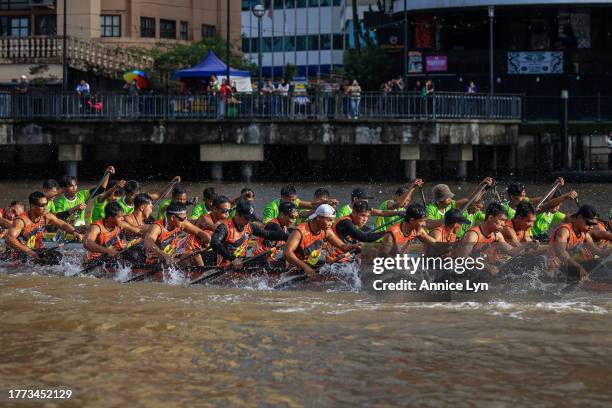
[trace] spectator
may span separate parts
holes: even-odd
[[[216,76],[217,75],[212,74],[210,79],[209,84],[210,91],[208,91],[214,95],[220,91],[220,84]]]
[[[414,88],[413,91],[420,92],[422,92],[423,86],[420,80],[419,79],[416,83]]]
[[[280,108],[283,113],[287,113],[287,97],[289,92],[290,86],[286,79],[282,78],[281,82],[277,86],[276,90],[279,96],[275,97],[275,113],[278,113],[279,105],[279,97],[280,99]]]
[[[357,119],[359,115],[359,108],[361,96],[361,88],[355,79],[349,89],[351,106],[351,114],[354,119]]]
[[[478,93],[478,89],[474,82],[472,81],[471,80],[469,84],[466,88],[466,93],[470,94],[474,94]]]
[[[76,91],[79,97],[85,97],[89,96],[90,92],[90,85],[83,79],[82,78],[76,88]]]
[[[138,96],[140,89],[136,81],[137,80],[133,80],[128,84],[127,82],[124,86],[124,89],[127,89],[129,96],[133,97]]]
[[[26,94],[28,91],[28,83],[26,75],[22,75],[20,78],[20,80],[17,87],[19,93],[22,94]]]
[[[262,88],[260,94],[263,95],[270,95],[274,93],[274,86],[271,80],[266,80],[263,87]]]
[[[428,79],[426,82],[424,87],[423,88],[422,95],[425,96],[432,96],[434,92],[435,91],[433,81],[432,83],[431,79]]]
[[[402,77],[400,76],[394,81],[395,89],[393,89],[397,92],[403,92],[405,87],[404,84]]]
[[[232,94],[231,87],[226,84],[226,79],[223,79],[221,84],[219,93],[220,97],[220,102],[219,117],[221,117],[225,116],[225,111],[228,100],[232,97]]]
[[[283,78],[277,87],[277,90],[280,95],[284,97],[288,96],[289,88],[289,84],[285,78]]]

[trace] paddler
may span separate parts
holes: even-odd
[[[53,179],[48,179],[43,182],[42,187],[42,191],[48,199],[48,206],[47,211],[54,214],[56,213],[54,199],[61,193],[59,189],[59,185],[57,181]],[[57,217],[62,218],[61,215],[56,214]]]
[[[409,247],[413,244],[422,243],[433,244],[437,241],[426,233],[425,228],[427,221],[427,213],[425,207],[419,204],[410,204],[406,209],[402,223],[392,225],[387,229],[383,237],[381,251],[386,256],[394,254],[409,252]]]
[[[526,192],[525,186],[520,183],[516,182],[508,185],[507,190],[507,194],[510,200],[503,204],[503,207],[506,212],[508,219],[512,219],[515,215],[515,211],[518,204],[524,201],[528,202],[537,203],[541,201],[542,197],[527,197]],[[563,187],[565,183],[563,178],[559,177],[554,184],[558,183],[559,187]]]
[[[180,263],[180,259],[175,258],[179,253],[188,255],[187,243],[194,235],[198,238],[204,248],[210,241],[210,234],[197,227],[187,220],[187,208],[185,204],[181,202],[171,202],[166,208],[164,219],[158,220],[151,224],[145,236],[144,242],[145,250],[147,253],[147,263],[152,264],[161,261],[171,264]],[[203,262],[202,258],[199,254],[190,258],[188,263],[202,266]],[[182,236],[187,233],[186,237]]]
[[[100,220],[105,218],[105,208],[108,203],[117,201],[123,196],[123,189],[126,184],[126,180],[110,180],[105,191],[101,194],[97,195],[93,200],[93,205],[90,217],[90,223]]]
[[[59,219],[54,215],[47,212],[48,200],[44,193],[40,192],[32,192],[28,198],[30,209],[17,217],[8,231],[6,239],[7,245],[13,249],[13,259],[25,260],[27,258],[39,260],[39,254],[44,248],[43,236],[48,225],[56,227],[68,233],[73,234],[75,238],[82,240],[82,235],[77,232],[73,226]]]
[[[485,221],[481,224],[473,227],[462,237],[460,245],[457,246],[456,256],[466,258],[470,257],[475,258],[482,257],[485,268],[491,275],[496,275],[499,271],[498,266],[500,259],[499,253],[513,254],[515,252],[512,246],[505,241],[502,232],[506,226],[507,218],[506,212],[500,203],[494,202],[488,205],[485,214]]]
[[[9,207],[5,208],[0,208],[0,229],[7,229],[11,227],[13,223],[13,220],[23,213],[25,209],[22,203],[18,201],[14,201],[10,203]]]
[[[366,189],[360,188],[355,188],[351,193],[351,200],[350,204],[346,204],[341,207],[337,212],[336,217],[337,219],[348,216],[352,213],[352,206],[355,202],[360,201],[364,201],[368,202],[368,200],[375,198],[367,193]],[[403,215],[403,211],[397,210],[382,210],[375,208],[371,208],[371,214],[378,217],[395,217]]]
[[[166,199],[161,202],[158,207],[157,218],[159,220],[163,219],[166,212],[166,209],[170,203],[175,202],[181,203],[187,205],[189,199],[187,189],[182,186],[175,186],[172,190],[171,199]]]
[[[202,214],[194,224],[203,230],[214,232],[218,225],[229,219],[231,208],[231,201],[227,196],[221,195],[216,195],[213,200],[206,214]],[[216,265],[217,261],[217,255],[211,247],[204,254],[204,261],[205,265]]]
[[[291,228],[293,228],[298,216],[298,210],[296,206],[293,202],[286,201],[279,204],[279,216],[276,218],[268,222],[263,228],[267,231],[273,231],[285,233],[288,238]],[[284,266],[284,260],[277,262],[279,254],[278,253],[285,244],[285,240],[280,240],[276,241],[268,240],[262,237],[258,237],[256,241],[256,246],[252,255],[256,255],[268,252],[267,259],[271,266],[275,265]]]
[[[58,196],[55,202],[55,213],[58,214],[66,211],[70,211],[70,217],[75,217],[76,221],[72,224],[76,226],[85,226],[85,215],[86,203],[92,194],[98,195],[105,191],[109,180],[109,177],[115,173],[115,168],[112,166],[108,166],[105,171],[103,178],[96,192],[96,188],[79,190],[76,177],[66,175],[60,180],[59,185],[62,190],[62,194]]]
[[[293,202],[299,210],[302,209],[315,209],[320,205],[325,203],[333,206],[338,204],[337,200],[327,198],[324,200],[320,199],[313,201],[307,201],[299,199],[298,197],[296,188],[292,185],[287,185],[280,190],[280,199],[273,200],[266,205],[263,211],[262,219],[264,224],[266,224],[273,219],[279,217],[279,205],[283,202]]]
[[[385,231],[373,232],[366,225],[371,214],[371,209],[366,201],[361,200],[353,203],[351,214],[340,218],[335,221],[332,227],[333,232],[346,244],[356,244],[360,242],[374,242],[384,237]],[[338,258],[342,252],[336,247],[331,245],[327,245],[326,249],[328,261],[332,261]]]
[[[213,200],[217,195],[216,191],[214,187],[209,187],[203,190],[202,198],[202,202],[196,204],[193,208],[190,216],[190,220],[196,221],[203,215],[205,215],[212,211],[213,205]]]
[[[250,236],[260,237],[272,241],[287,241],[287,233],[283,231],[275,231],[267,230],[256,224],[252,223],[255,219],[255,211],[252,203],[246,199],[242,199],[236,204],[235,211],[235,217],[225,220],[218,225],[212,237],[211,246],[218,256],[217,264],[222,267],[231,267],[236,270],[242,269],[243,265],[241,259],[246,257]]]
[[[551,237],[549,244],[547,256],[547,269],[550,274],[560,273],[566,277],[572,278],[579,276],[582,281],[588,279],[588,272],[582,262],[588,260],[589,256],[585,258],[585,251],[591,254],[605,256],[605,252],[595,246],[590,233],[598,224],[597,211],[591,205],[582,205],[576,214],[572,215],[571,222],[560,225],[556,228]]]
[[[388,210],[396,210],[405,212],[405,207],[411,202],[414,191],[422,186],[424,183],[422,179],[416,179],[412,184],[400,187],[396,190],[395,195],[393,199],[386,200],[379,206],[379,210],[383,211]],[[387,225],[393,222],[400,222],[401,219],[401,215],[393,218],[391,217],[376,217],[375,222],[375,226],[380,229],[383,225]]]
[[[104,255],[110,258],[115,258],[123,250],[127,248],[127,244],[122,237],[122,229],[120,225],[124,219],[124,215],[122,207],[117,202],[113,201],[104,206],[104,215],[103,219],[98,219],[91,224],[85,236],[83,243],[84,248],[88,250],[85,257],[86,264],[99,259]]]
[[[485,207],[482,198],[483,197],[479,197],[463,212],[463,216],[467,219],[469,223],[463,225],[460,229],[457,234],[457,238],[461,239],[466,232],[471,228],[476,225],[481,224],[485,219],[485,213],[481,210]]]
[[[574,200],[578,197],[578,193],[572,190],[558,197],[546,201],[542,206],[542,210],[537,213],[535,222],[531,232],[533,239],[541,241],[548,241],[548,232],[552,225],[561,224],[571,222],[571,216],[567,215],[560,211],[561,204],[565,201],[570,200]]]
[[[478,200],[483,194],[485,186],[488,188],[493,185],[493,178],[487,177],[480,183],[469,197],[457,200],[453,199],[455,195],[451,190],[449,186],[445,184],[439,184],[433,187],[432,191],[433,197],[433,202],[427,205],[426,209],[428,220],[435,221],[430,225],[437,226],[443,224],[444,216],[445,213],[452,208],[462,208],[471,201],[474,197],[478,195],[475,200]]]
[[[140,194],[141,188],[139,183],[135,180],[126,181],[125,187],[123,187],[124,196],[117,201],[122,207],[126,216],[131,214],[134,210],[135,206],[135,199],[138,194]],[[181,179],[179,176],[175,176],[168,185],[158,192],[151,192],[145,193],[153,200],[157,200],[161,197],[165,196],[175,184],[181,183]]]
[[[125,215],[123,220],[125,224],[129,224],[132,228],[124,227],[123,237],[126,242],[128,247],[130,247],[142,241],[150,225],[145,222],[150,217],[153,212],[153,204],[152,199],[147,193],[139,193],[134,199],[133,210],[130,215]]]
[[[444,221],[444,225],[433,228],[429,233],[429,236],[437,242],[425,245],[425,255],[433,257],[441,257],[450,256],[455,249],[458,238],[458,234],[462,228],[472,223],[461,212],[461,210],[456,208],[452,208],[445,212]]]
[[[328,204],[322,204],[317,208],[313,214],[309,216],[308,221],[297,226],[291,233],[287,241],[283,255],[284,259],[289,263],[296,266],[304,272],[310,277],[314,277],[316,274],[314,267],[320,262],[323,249],[326,243],[333,245],[343,253],[360,249],[360,245],[356,244],[346,244],[333,232],[332,227],[336,216],[336,212],[334,208]]]
[[[506,225],[502,232],[506,242],[515,247],[520,247],[525,243],[532,242],[531,234],[531,230],[536,219],[536,210],[530,202],[526,201],[523,201],[518,204],[514,210],[515,214],[514,218],[506,221]]]

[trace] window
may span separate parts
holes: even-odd
[[[188,26],[188,22],[181,21],[180,24],[180,40],[187,41],[189,40],[189,33]]]
[[[297,36],[296,39],[296,50],[299,51],[305,51],[306,49],[306,36]]]
[[[320,37],[320,49],[323,50],[327,50],[331,49],[331,35],[329,34],[321,34]]]
[[[9,18],[6,16],[0,16],[0,34],[3,38],[4,37],[9,35]]]
[[[57,35],[56,24],[56,15],[36,15],[35,18],[35,35],[45,35],[50,36]]]
[[[201,29],[202,31],[201,36],[202,34],[202,39],[211,39],[216,37],[216,26],[212,25],[203,24]]]
[[[242,0],[242,11],[250,11],[255,5],[259,4],[259,0]]]
[[[307,49],[312,51],[314,50],[318,50],[319,48],[318,39],[318,35],[309,35],[308,38],[308,42]]]
[[[121,16],[117,15],[101,15],[101,37],[121,37]]]
[[[29,35],[30,22],[28,17],[12,17],[11,20],[11,36],[16,37],[25,37]]]
[[[333,49],[336,50],[342,50],[343,48],[343,41],[342,34],[333,34]]]
[[[333,0],[332,2],[333,6],[341,6],[342,4],[342,0]]]
[[[291,9],[295,8],[295,0],[285,0],[285,8],[287,9]]]
[[[295,37],[293,36],[288,36],[290,37],[285,37],[285,41],[284,48],[286,52],[290,52],[295,50]]]
[[[156,38],[156,22],[155,18],[141,17],[140,20],[140,33],[142,38]]]
[[[331,4],[331,0],[320,0],[320,6],[323,7],[329,7]]]
[[[257,38],[252,38],[251,41],[251,45],[250,52],[253,53],[257,53],[259,49],[259,39]]]
[[[249,48],[250,43],[250,39],[248,38],[243,37],[242,40],[242,51],[245,53],[250,53],[250,46]]]
[[[160,38],[169,39],[176,39],[176,21],[172,20],[170,20],[160,19]]]
[[[296,0],[296,8],[305,8],[306,6],[307,0]]]
[[[262,52],[266,53],[267,52],[271,52],[272,50],[272,38],[270,37],[265,37],[263,38],[262,39]]]
[[[273,47],[273,51],[276,52],[282,52],[283,50],[283,37],[276,37],[274,38]]]
[[[311,7],[318,7],[319,5],[319,0],[308,0],[308,6]]]

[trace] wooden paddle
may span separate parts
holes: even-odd
[[[215,268],[217,273],[211,273],[203,275],[191,281],[190,284],[195,284],[204,283],[224,274],[232,270],[231,267],[218,267],[216,266],[211,268]],[[273,248],[265,252],[243,259],[242,262],[243,265],[254,260],[263,256],[266,256],[275,251],[276,251],[276,248]]]

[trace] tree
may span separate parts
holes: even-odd
[[[361,52],[360,35],[361,27],[358,14],[357,4],[357,0],[352,0],[352,9],[353,31],[355,47],[358,54],[362,53]]]
[[[287,63],[284,68],[284,75],[285,79],[289,82],[294,78],[297,72],[297,66],[289,63]]]
[[[378,47],[371,41],[367,41],[366,45],[360,52],[355,49],[346,50],[344,58],[344,67],[346,78],[350,80],[357,79],[363,90],[378,90],[381,83],[389,79],[393,75],[392,66],[386,53]]]

